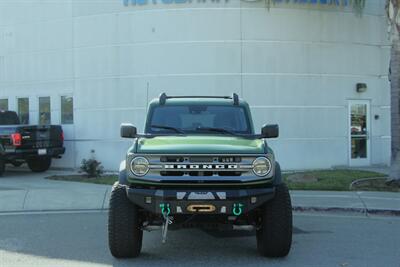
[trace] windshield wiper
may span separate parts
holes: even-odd
[[[175,132],[177,133],[184,134],[186,133],[182,130],[174,127],[159,125],[152,125],[149,127],[153,128],[160,129],[170,130]]]
[[[236,134],[236,133],[226,129],[222,128],[205,127],[198,127],[197,126],[196,131],[201,131],[216,132],[226,134],[237,136],[239,134]]]

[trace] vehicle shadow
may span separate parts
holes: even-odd
[[[27,166],[23,165],[20,167],[14,167],[11,165],[6,165],[6,167],[5,172],[3,176],[7,177],[8,176],[17,175],[21,173],[26,173],[31,172]]]
[[[6,167],[4,174],[1,177],[0,175],[0,179],[5,178],[24,178],[29,177],[46,176],[46,175],[47,172],[41,173],[34,173],[28,168],[26,164],[23,164],[23,165],[19,167],[15,167],[11,165],[7,164]],[[48,172],[52,172],[50,169]]]

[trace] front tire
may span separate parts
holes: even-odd
[[[256,234],[258,251],[262,255],[268,257],[286,257],[290,251],[292,242],[292,209],[289,191],[286,185],[282,183],[282,184],[276,186],[275,198],[262,207],[262,210],[260,216],[260,224]]]
[[[52,159],[49,157],[36,157],[38,158],[28,159],[27,162],[28,166],[32,172],[38,172],[38,173],[47,171],[50,167],[52,162]]]
[[[0,159],[0,177],[4,174],[5,170],[5,161]]]
[[[109,212],[108,225],[109,248],[112,255],[117,258],[133,258],[139,256],[142,246],[143,231],[139,228],[141,227],[138,206],[131,203],[126,194],[126,188],[118,184],[117,183],[113,188],[111,195]]]

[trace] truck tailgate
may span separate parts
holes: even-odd
[[[63,134],[61,126],[47,125],[42,126],[22,126],[18,127],[18,131],[22,137],[22,144],[21,148],[42,148],[63,147]]]

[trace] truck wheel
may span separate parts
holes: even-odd
[[[5,170],[5,161],[4,160],[0,160],[0,176],[2,176],[4,174]]]
[[[283,257],[287,256],[291,248],[292,238],[292,209],[289,191],[286,185],[282,183],[282,184],[276,186],[275,198],[262,207],[262,211],[260,217],[260,227],[256,232],[258,252],[262,255],[268,257]]]
[[[36,158],[27,160],[28,167],[29,167],[32,172],[44,172],[48,170],[50,168],[52,160],[50,157],[40,157]]]
[[[143,232],[140,228],[140,221],[138,207],[132,203],[131,203],[126,194],[126,189],[118,184],[115,184],[111,193],[109,212],[108,225],[109,248],[112,255],[117,258],[133,258],[139,256],[142,246],[142,242]]]

